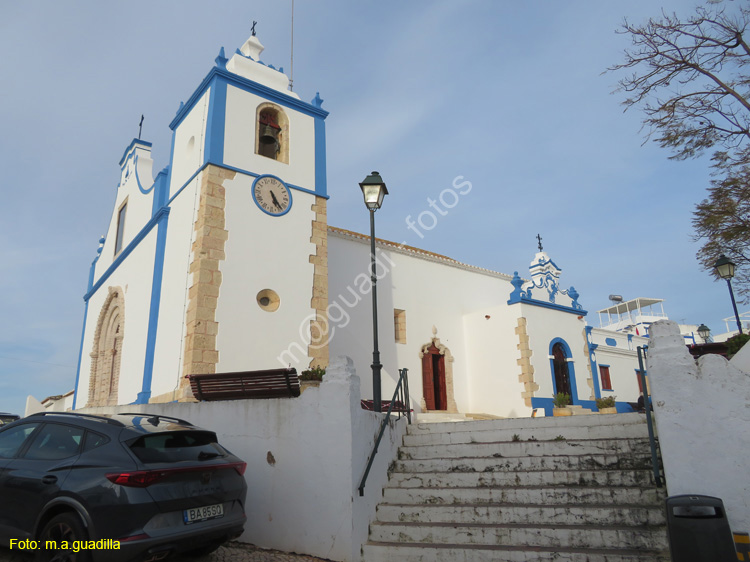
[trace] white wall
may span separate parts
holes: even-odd
[[[197,425],[217,432],[220,442],[248,464],[245,475],[248,485],[246,510],[248,518],[241,540],[260,546],[343,561],[359,560],[361,546],[367,539],[368,529],[387,478],[387,468],[394,458],[405,429],[405,418],[388,426],[365,488],[365,496],[360,497],[357,489],[383,415],[365,411],[360,408],[359,381],[348,358],[338,358],[331,363],[320,387],[307,389],[299,398],[119,406],[119,411],[136,411],[176,416]],[[91,408],[86,412],[112,412],[114,408]]]
[[[598,345],[594,353],[597,366],[595,375],[599,383],[602,397],[616,396],[618,402],[637,402],[640,395],[637,376],[638,362],[637,347],[650,344],[648,339],[640,336],[633,336],[623,333],[594,328],[591,332],[591,343]],[[612,391],[602,389],[598,366],[609,366],[610,376],[612,387]]]
[[[118,394],[118,402],[127,404],[135,400],[142,387],[145,358],[147,330],[150,307],[157,228],[154,228],[126,258],[89,300],[83,344],[76,402],[78,408],[83,407],[87,402],[94,337],[100,312],[109,294],[108,287],[121,287],[123,292],[124,308],[121,312],[123,320],[123,333]]]
[[[504,304],[484,307],[477,311],[468,313],[463,318],[467,344],[467,372],[471,374],[468,385],[471,398],[468,412],[477,413],[494,413],[498,412],[507,417],[528,417],[532,409],[526,406],[522,394],[525,390],[523,383],[519,382],[521,367],[515,362],[521,356],[518,347],[519,339],[515,331],[517,320],[513,315],[514,307]]]
[[[526,317],[530,348],[533,352],[530,359],[534,370],[534,380],[539,386],[539,390],[535,392],[535,397],[553,398],[553,375],[550,362],[550,343],[556,338],[561,338],[566,342],[572,355],[567,364],[574,367],[578,400],[589,400],[593,391],[588,385],[589,372],[588,351],[584,332],[585,328],[585,321],[577,315],[548,308],[521,303],[510,306],[519,310],[518,316]]]
[[[408,368],[412,406],[418,410],[423,396],[420,351],[421,347],[431,342],[433,325],[437,328],[437,337],[452,353],[455,398],[459,412],[475,412],[486,403],[478,397],[484,392],[480,384],[472,391],[469,382],[469,339],[464,322],[465,315],[482,316],[489,311],[503,317],[502,306],[507,300],[512,289],[508,276],[440,261],[428,254],[404,253],[384,247],[379,256],[377,295],[378,300],[379,346],[383,367],[382,380],[382,398],[391,399],[400,368]],[[364,397],[372,398],[372,381],[368,374],[372,360],[372,297],[369,287],[370,249],[369,240],[352,239],[329,231],[329,312],[332,335],[330,344],[332,355],[350,353],[358,372],[362,374]],[[406,310],[407,344],[395,343],[394,308]],[[515,368],[515,357],[497,354],[494,369],[504,371]],[[479,376],[491,376],[481,363]],[[504,328],[497,332],[499,338],[508,330]]]
[[[696,361],[690,356],[676,323],[672,321],[659,321],[652,325],[647,367],[668,492],[672,495],[691,494],[714,496],[723,500],[733,532],[750,532],[750,483],[747,476],[750,456],[750,374],[736,368],[719,355],[705,355]]]
[[[129,152],[130,156],[126,159],[121,170],[120,184],[117,188],[114,207],[108,225],[103,248],[95,267],[94,282],[110,267],[117,256],[115,250],[118,222],[118,212],[123,203],[127,200],[121,249],[124,249],[143,228],[152,217],[153,194],[153,180],[151,173],[153,162],[150,157],[151,152],[150,148],[136,144]],[[140,191],[138,184],[139,179],[143,190],[151,190],[145,194]],[[138,160],[136,168],[136,155]]]
[[[277,176],[285,182],[311,190],[315,190],[315,153],[314,118],[285,107],[283,109],[289,120],[289,164],[259,155],[255,153],[256,110],[259,105],[270,100],[229,85],[227,91],[226,117],[224,152],[224,161],[227,165],[257,173],[269,173]]]
[[[314,265],[310,263],[309,256],[316,254],[316,245],[310,242],[315,214],[311,209],[315,196],[292,189],[292,205],[290,211],[281,216],[271,216],[260,210],[252,198],[253,178],[238,173],[234,180],[225,180],[226,196],[226,230],[230,233],[225,248],[226,259],[219,264],[222,280],[216,315],[219,328],[217,347],[219,354],[218,372],[279,368],[290,363],[300,371],[308,367],[309,322],[314,312],[311,306]],[[280,303],[278,310],[271,312],[261,309],[255,297],[263,289],[271,289],[279,295]],[[284,351],[296,344],[296,354],[282,355]]]
[[[209,87],[202,97],[197,101],[188,114],[174,131],[174,151],[171,163],[171,182],[169,188],[169,198],[173,197],[176,193],[200,167],[204,161],[206,122],[211,89]]]

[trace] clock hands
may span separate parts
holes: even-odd
[[[274,191],[270,191],[271,196],[273,203],[277,208],[281,209],[282,207],[278,200],[273,192]]]

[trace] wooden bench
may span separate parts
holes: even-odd
[[[296,368],[265,370],[224,373],[200,374],[187,375],[191,385],[192,392],[196,399],[204,401],[268,398],[299,397],[300,393],[300,386]]]

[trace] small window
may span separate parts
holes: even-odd
[[[394,309],[394,317],[395,339],[396,343],[406,344],[406,315],[405,310],[398,309]]]
[[[55,460],[64,459],[76,455],[79,451],[83,436],[84,430],[81,428],[71,426],[56,424],[46,424],[39,432],[34,439],[24,457],[30,460]]]
[[[601,365],[603,366],[599,366],[601,382],[602,390],[613,390],[612,387],[610,375],[610,370],[609,366],[605,366]]]
[[[28,423],[16,426],[0,433],[0,458],[8,459],[14,457],[21,448],[27,439],[39,425],[38,423]]]
[[[127,203],[124,203],[118,212],[117,225],[115,245],[115,255],[119,254],[122,248],[123,243],[125,220],[126,215]]]
[[[170,463],[184,461],[202,461],[225,456],[229,453],[218,444],[215,433],[203,431],[176,431],[172,432],[155,434],[143,436],[129,444],[131,450],[143,463]]]
[[[110,440],[108,437],[98,433],[90,431],[89,430],[86,434],[84,445],[84,451],[88,451],[103,445],[109,442]]]

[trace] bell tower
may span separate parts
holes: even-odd
[[[327,366],[328,356],[326,325],[327,289],[327,249],[325,127],[326,112],[319,94],[308,104],[289,88],[289,80],[282,70],[260,59],[264,46],[254,34],[228,59],[221,50],[211,71],[173,119],[173,154],[168,193],[173,207],[186,207],[181,216],[194,212],[184,234],[190,237],[182,374],[241,371],[292,366],[302,371],[312,365]],[[180,384],[181,398],[190,397],[184,377]]]

